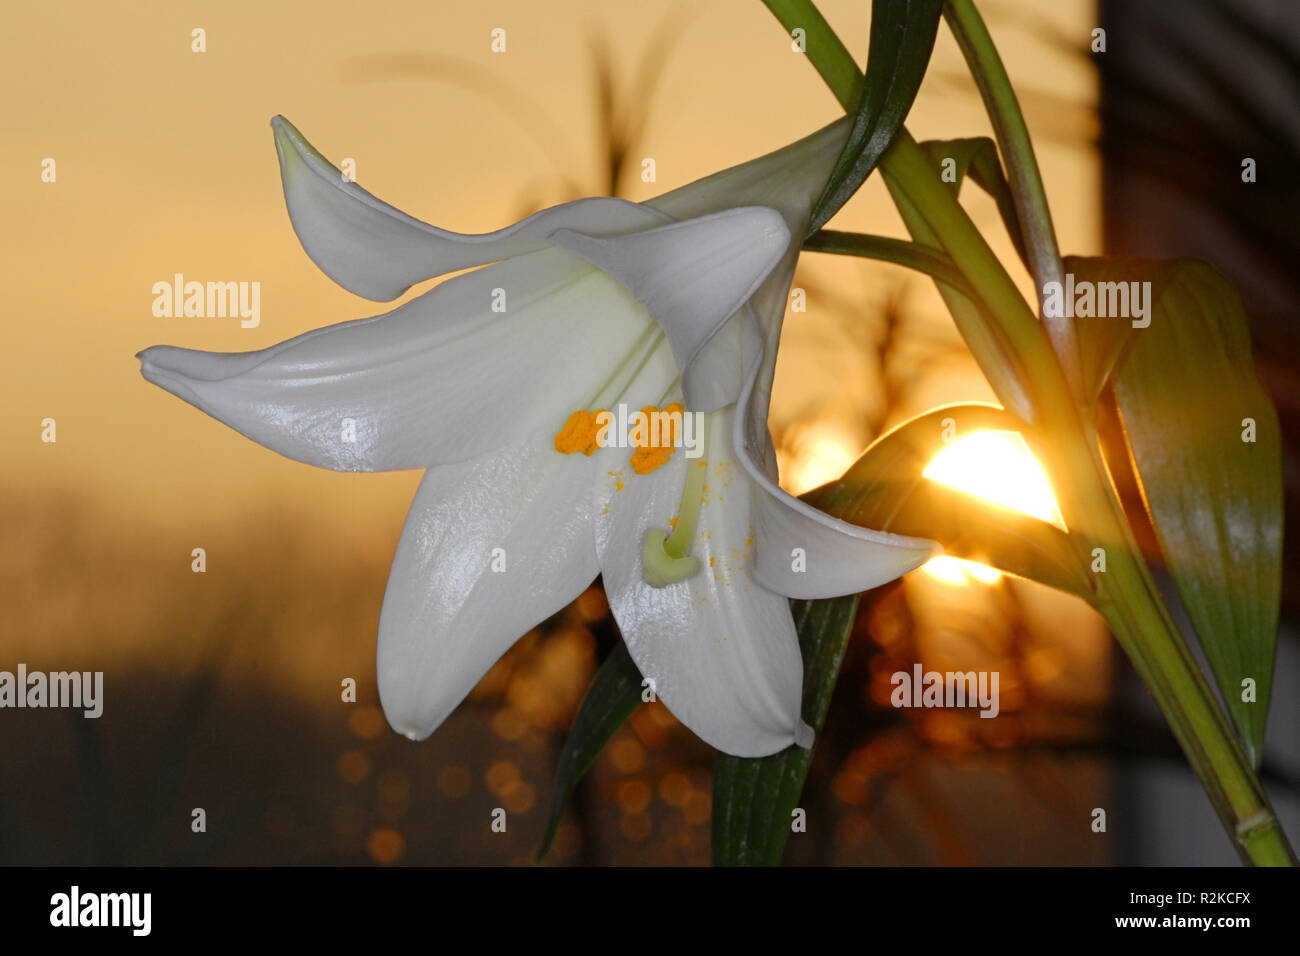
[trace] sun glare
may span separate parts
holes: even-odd
[[[945,583],[958,586],[970,584],[972,580],[982,583],[996,583],[1001,577],[1001,572],[982,564],[945,555],[931,559],[922,568],[931,576]]]
[[[953,442],[936,456],[924,472],[925,477],[965,492],[995,505],[1024,513],[1065,528],[1047,476],[1018,433],[1003,431],[978,432]],[[924,567],[930,575],[949,584],[964,585],[976,581],[990,584],[1001,577],[998,571],[980,564],[944,556],[930,561]]]
[[[1006,431],[981,431],[952,442],[934,457],[923,473],[925,477],[974,496],[999,507],[1021,512],[1064,528],[1048,478],[1018,433]],[[840,429],[817,424],[798,435],[789,467],[782,469],[784,486],[795,496],[841,476],[857,458],[851,441]],[[923,570],[938,580],[955,586],[996,583],[1002,576],[999,571],[979,563],[943,555],[926,563]]]

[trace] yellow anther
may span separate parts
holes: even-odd
[[[578,452],[590,457],[598,447],[597,436],[599,429],[596,418],[600,410],[594,412],[586,409],[581,409],[571,414],[561,429],[554,437],[554,446],[556,451],[562,454],[570,454]]]

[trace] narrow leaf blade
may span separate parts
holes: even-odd
[[[584,697],[559,759],[547,826],[536,858],[540,861],[549,850],[562,817],[564,806],[579,781],[614,734],[627,720],[642,702],[642,676],[620,639],[601,666]]]
[[[1151,264],[1152,302],[1149,327],[1134,330],[1128,351],[1115,376],[1115,393],[1142,493],[1166,562],[1247,754],[1257,765],[1262,749],[1274,667],[1280,598],[1283,497],[1280,430],[1273,406],[1254,373],[1245,314],[1237,290],[1220,274],[1203,262],[1180,260],[1171,264]],[[1254,700],[1245,690],[1253,682]]]
[[[812,214],[807,234],[811,235],[823,226],[866,180],[901,128],[915,98],[929,63],[944,0],[873,0],[867,69],[861,95],[849,136]]]
[[[1045,521],[988,503],[975,497],[925,478],[922,472],[945,445],[950,433],[959,437],[982,431],[1029,431],[1026,424],[997,406],[962,404],[941,407],[907,421],[877,440],[843,477],[810,493],[806,498],[817,507],[862,526],[939,541],[949,555],[979,562],[1090,600],[1092,588],[1066,533]]]

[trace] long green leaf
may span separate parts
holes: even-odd
[[[614,734],[627,720],[642,702],[642,676],[629,654],[625,645],[620,639],[599,669],[584,697],[559,759],[547,826],[536,858],[540,861],[549,850],[561,819],[566,802],[579,781]]]
[[[885,490],[868,502],[849,521],[903,535],[928,538],[941,542],[947,555],[984,564],[1013,575],[1032,580],[1092,602],[1094,594],[1090,579],[1084,574],[1066,533],[1041,519],[993,506],[955,489],[924,478]]]
[[[987,564],[1000,570],[1091,600],[1092,588],[1065,533],[1048,522],[980,501],[972,496],[922,477],[924,469],[946,444],[949,433],[959,437],[986,430],[1027,432],[1029,427],[1014,416],[992,405],[965,404],[940,407],[907,421],[877,440],[843,477],[804,496],[814,506],[858,525],[939,541],[952,556]]]
[[[1171,263],[1128,264],[1127,274],[1144,270],[1152,284],[1150,326],[1133,330],[1128,351],[1115,375],[1115,392],[1135,469],[1168,568],[1190,617],[1245,750],[1257,766],[1261,755],[1274,667],[1280,597],[1283,506],[1280,433],[1276,413],[1254,372],[1245,313],[1238,292],[1223,276],[1202,261],[1181,260]],[[1253,701],[1246,689],[1253,682]]]
[[[849,136],[812,214],[807,235],[815,233],[839,210],[866,180],[901,128],[916,96],[929,63],[943,6],[943,0],[873,0],[867,68]]]

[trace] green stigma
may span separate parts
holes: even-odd
[[[670,535],[658,528],[649,530],[644,537],[642,547],[643,579],[652,587],[660,588],[684,581],[695,575],[701,568],[699,559],[689,553],[696,534],[708,470],[706,458],[698,461],[687,460],[687,474],[675,524]],[[703,453],[707,455],[707,440],[708,430],[706,426],[701,444]]]

